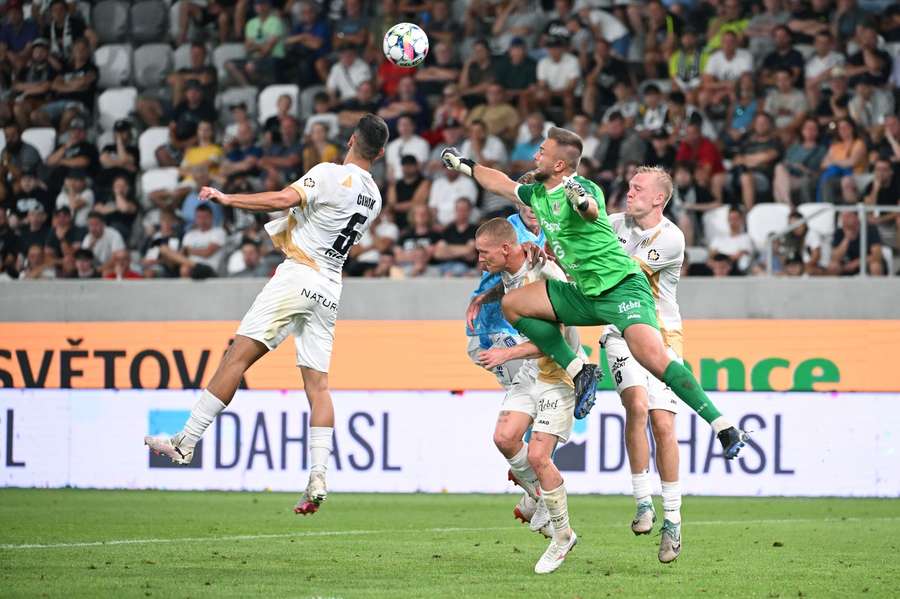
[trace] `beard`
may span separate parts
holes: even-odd
[[[550,175],[541,171],[537,169],[533,171],[533,177],[536,182],[542,183],[546,181],[550,178]]]

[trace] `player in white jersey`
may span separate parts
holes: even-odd
[[[321,163],[281,191],[246,194],[225,194],[214,188],[203,187],[199,197],[246,210],[266,212],[288,210],[285,216],[267,223],[266,230],[286,258],[259,294],[241,322],[234,339],[207,387],[203,391],[182,431],[170,438],[145,437],[145,443],[154,451],[182,464],[190,463],[197,442],[214,419],[232,400],[243,375],[252,364],[291,335],[295,337],[296,357],[311,410],[309,440],[311,466],[308,487],[294,509],[299,514],[314,513],[327,495],[325,480],[326,463],[332,451],[334,412],[328,385],[328,372],[341,289],[342,266],[350,249],[381,212],[382,202],[379,190],[369,171],[373,162],[383,155],[389,132],[384,120],[368,113],[360,119],[348,142],[348,151],[343,164]]]
[[[679,402],[675,393],[641,366],[632,356],[620,331],[614,326],[607,326],[600,340],[606,350],[609,367],[626,412],[626,445],[631,469],[633,490],[636,503],[636,515],[631,524],[634,534],[649,534],[656,519],[652,501],[649,467],[649,444],[646,432],[649,418],[656,445],[656,461],[661,481],[664,515],[658,559],[665,564],[677,558],[681,548],[681,493],[679,479],[679,452],[674,427]],[[609,216],[610,223],[625,251],[635,259],[649,280],[656,304],[660,332],[667,351],[672,359],[682,361],[682,322],[676,296],[685,247],[684,235],[675,224],[662,215],[666,200],[649,185],[637,190],[632,186],[627,195],[626,212]],[[669,176],[663,169],[643,167],[637,172],[665,178]]]
[[[490,369],[509,360],[527,358],[504,398],[494,433],[494,442],[509,464],[516,481],[535,500],[539,499],[545,504],[552,523],[552,540],[548,548],[535,566],[535,573],[548,573],[557,569],[578,539],[569,525],[566,493],[562,477],[552,460],[552,454],[558,442],[566,442],[572,430],[575,401],[574,387],[570,376],[549,357],[544,356],[532,342],[528,341],[509,348],[492,347],[478,355],[481,365]],[[500,298],[505,292],[540,280],[555,279],[565,281],[565,275],[555,263],[550,261],[532,266],[518,240],[514,228],[506,219],[494,218],[481,225],[476,233],[475,242],[480,264],[490,273],[501,273],[502,285],[473,299],[474,307]],[[576,330],[572,328],[565,329],[568,344],[585,359]],[[533,430],[528,444],[522,441],[523,435],[530,425]],[[535,530],[537,515],[531,521]]]

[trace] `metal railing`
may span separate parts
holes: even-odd
[[[770,276],[774,274],[774,241],[784,237],[798,227],[805,224],[810,229],[809,222],[826,213],[830,213],[834,215],[845,212],[857,212],[860,222],[860,232],[858,241],[860,246],[860,276],[868,276],[867,251],[868,243],[868,226],[867,215],[874,212],[879,213],[900,213],[900,206],[886,206],[870,205],[859,202],[855,204],[842,206],[827,204],[823,204],[822,209],[804,216],[798,221],[793,222],[785,227],[769,233],[766,242],[766,252],[767,274]],[[836,222],[833,227],[835,232],[839,226]],[[894,273],[884,273],[889,276]]]

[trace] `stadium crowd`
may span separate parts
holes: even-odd
[[[896,113],[900,80],[900,4],[887,0],[555,0],[392,1],[152,0],[87,2],[5,0],[0,35],[0,118],[4,124],[0,164],[0,279],[268,276],[281,259],[262,228],[267,218],[199,200],[199,187],[211,184],[231,193],[279,189],[319,162],[342,160],[347,136],[361,113],[376,112],[388,121],[392,139],[375,172],[386,204],[380,217],[351,252],[345,274],[371,277],[476,276],[474,232],[478,223],[491,216],[512,214],[513,207],[439,164],[440,149],[450,144],[480,163],[502,168],[514,178],[526,172],[547,128],[556,123],[578,132],[586,142],[579,173],[601,184],[609,212],[623,211],[628,180],[637,164],[661,164],[672,171],[676,192],[665,213],[684,230],[688,247],[684,274],[722,276],[764,273],[767,242],[752,229],[777,230],[824,207],[852,205],[900,206],[900,122]],[[774,270],[788,276],[857,274],[862,260],[875,276],[892,270],[900,212],[828,213],[774,241]],[[400,21],[418,22],[429,35],[431,46],[426,62],[415,70],[399,68],[382,58],[383,31]]]

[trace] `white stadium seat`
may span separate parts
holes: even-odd
[[[5,133],[1,128],[0,131],[0,151],[1,151],[5,148],[6,144]]]
[[[155,154],[156,149],[169,141],[169,131],[167,127],[151,127],[146,130],[139,136],[138,143],[138,147],[140,155],[140,166],[141,170],[153,169],[158,167],[158,163]]]
[[[94,62],[99,72],[98,88],[105,89],[122,86],[130,84],[132,61],[132,47],[127,44],[109,44],[97,48],[94,54]]]
[[[136,49],[133,56],[134,74],[134,81],[140,89],[158,88],[164,85],[166,76],[172,69],[172,52],[169,44],[147,44]]]
[[[293,114],[297,116],[299,93],[299,86],[292,84],[276,84],[268,86],[261,91],[258,97],[258,119],[260,123],[264,123],[266,119],[277,114],[277,101],[279,96],[287,94],[292,97]]]
[[[21,137],[23,141],[35,147],[38,151],[43,161],[46,161],[48,156],[53,152],[56,146],[56,130],[51,127],[34,127],[26,129],[22,132]]]
[[[100,44],[121,43],[128,37],[129,3],[123,0],[104,0],[94,5],[92,12],[91,27],[97,33]]]
[[[689,264],[705,263],[709,256],[709,251],[706,247],[698,246],[688,246],[686,249],[686,255]]]
[[[730,207],[726,205],[704,212],[702,218],[704,237],[708,242],[719,237],[724,237],[729,235],[730,231],[728,224],[728,215]]]
[[[178,168],[174,167],[156,168],[145,171],[141,176],[141,183],[142,191],[145,196],[156,190],[174,189],[177,186],[179,178]]]
[[[120,88],[109,89],[100,94],[98,101],[99,121],[103,130],[107,130],[112,129],[116,121],[120,119],[127,118],[134,110],[137,97],[137,89],[133,87],[124,87]]]
[[[191,47],[191,43],[185,43],[176,48],[173,54],[173,70],[177,71],[181,69],[189,68],[191,63],[190,59]]]
[[[829,203],[820,203],[813,202],[801,204],[797,207],[797,211],[805,218],[809,217],[808,225],[811,230],[815,231],[830,241],[835,230],[835,213],[834,206]]]
[[[314,106],[314,98],[317,94],[322,93],[327,91],[325,86],[321,85],[313,85],[302,90],[299,97],[299,105],[298,109],[300,113],[300,118],[305,120],[313,114]]]
[[[753,242],[754,246],[759,253],[764,254],[768,248],[767,241],[770,233],[782,230],[787,226],[790,209],[787,205],[774,203],[762,203],[754,206],[749,212],[746,219],[747,232]]]
[[[224,64],[230,60],[244,59],[246,56],[246,51],[242,43],[225,43],[216,47],[213,52],[213,64],[216,68],[219,81],[221,86],[228,78],[228,74]]]
[[[216,100],[216,104],[221,122],[226,125],[233,122],[229,108],[231,106],[243,102],[246,104],[249,115],[251,119],[256,115],[257,107],[257,100],[258,88],[251,86],[246,87],[237,87],[226,89],[218,94]]]

